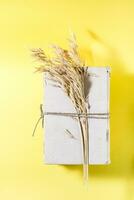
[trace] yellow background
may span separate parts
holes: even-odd
[[[134,25],[133,21],[134,17],[134,0],[128,0],[56,0],[0,0],[0,199],[5,200],[49,200],[56,199],[60,200],[87,199],[131,200],[134,199],[134,88]],[[91,166],[88,188],[82,185],[82,167],[48,166],[43,164],[43,132],[40,125],[35,137],[31,137],[34,124],[39,115],[39,105],[42,101],[43,92],[42,81],[42,75],[33,73],[35,64],[33,60],[30,56],[30,49],[37,47],[47,48],[49,44],[56,43],[67,48],[67,39],[69,36],[69,29],[76,33],[82,57],[87,60],[87,65],[106,66],[111,66],[112,70],[111,81],[111,165],[107,166]]]

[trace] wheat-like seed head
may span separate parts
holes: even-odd
[[[39,48],[37,49],[33,49],[32,52],[33,56],[39,61],[41,62],[40,66],[35,69],[40,72],[45,72],[46,76],[46,78],[54,82],[55,85],[61,88],[64,92],[70,99],[72,102],[77,113],[87,113],[88,105],[88,97],[91,84],[89,76],[88,69],[80,58],[78,51],[78,44],[77,46],[75,35],[73,34],[71,38],[69,40],[69,50],[66,50],[56,45],[53,45],[52,48],[54,50],[55,56],[51,58],[48,57],[43,50]],[[78,120],[82,138],[83,158],[83,169],[84,179],[86,179],[87,181],[88,175],[88,120],[87,118],[81,119],[78,114]]]
[[[56,45],[52,45],[52,49],[54,50],[55,55],[53,58],[49,58],[41,48],[31,50],[33,55],[37,60],[41,62],[41,63],[40,67],[36,67],[37,71],[46,73],[46,78],[47,78],[54,82],[57,86],[61,88],[71,100],[77,112],[84,113],[86,112],[87,108],[87,102],[90,86],[89,75],[87,69],[88,68],[84,66],[84,64],[80,58],[78,51],[78,44],[77,46],[75,35],[73,34],[71,38],[69,40],[69,50],[66,50]]]

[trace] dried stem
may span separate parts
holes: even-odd
[[[62,49],[62,48],[56,45],[52,46],[53,51],[54,49],[55,57],[51,58],[48,57],[42,49],[33,49],[32,52],[34,57],[39,61],[40,61],[40,65],[35,69],[40,72],[45,72],[46,76],[47,79],[52,81],[57,87],[60,87],[69,98],[74,106],[75,109],[77,113],[86,114],[88,109],[87,106],[88,98],[90,87],[90,79],[87,69],[84,65],[83,61],[81,61],[78,51],[78,46],[76,42],[76,38],[73,34],[72,36],[69,40],[69,50]],[[88,161],[89,157],[88,152],[88,118],[84,117],[85,118],[78,116],[78,122],[79,124],[82,143],[83,155],[83,160],[84,180],[88,180],[88,166],[89,162]]]

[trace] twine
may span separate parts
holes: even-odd
[[[63,112],[65,113],[61,112],[43,112],[43,106],[44,105],[40,104],[40,116],[35,124],[32,134],[33,137],[35,133],[39,123],[42,118],[42,129],[44,126],[44,116],[47,115],[63,116],[64,117],[72,117],[74,118],[81,117],[95,119],[108,119],[110,118],[110,114],[108,113],[73,113],[69,112],[71,113]]]

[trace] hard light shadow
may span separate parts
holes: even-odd
[[[110,144],[111,148],[111,164],[107,165],[99,165],[95,166],[93,165],[89,166],[89,170],[90,176],[113,177],[122,177],[127,178],[129,177],[134,178],[134,120],[134,88],[133,90],[134,84],[134,75],[126,73],[124,69],[127,67],[123,62],[121,57],[115,48],[110,45],[103,39],[94,32],[88,29],[88,35],[90,39],[89,41],[95,42],[99,44],[103,49],[105,48],[106,55],[103,60],[106,65],[111,67],[111,83],[110,106],[110,111],[111,115],[110,124],[110,130],[111,134],[110,138],[111,140]],[[76,171],[82,176],[82,166],[78,165],[76,166],[66,165],[61,166],[67,169],[67,170]],[[95,56],[95,52],[93,52],[95,61],[97,64],[97,56]],[[87,49],[83,50],[83,54],[88,52]]]

